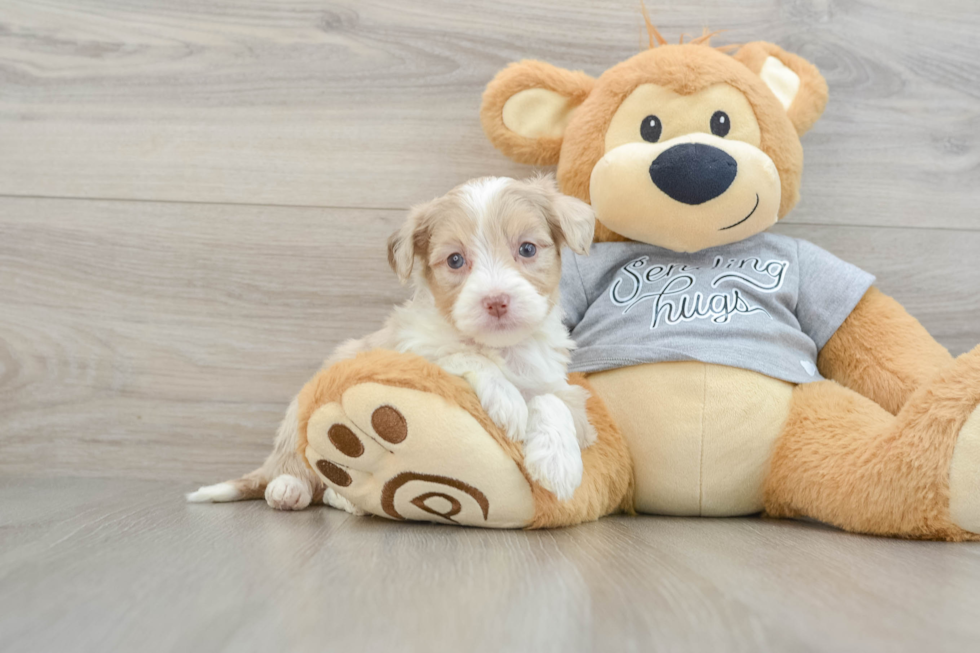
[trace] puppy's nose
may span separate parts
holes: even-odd
[[[507,312],[510,299],[508,295],[502,294],[501,295],[487,296],[483,301],[484,306],[489,314],[497,318],[503,317]]]
[[[735,159],[719,148],[699,143],[683,143],[671,147],[660,154],[651,164],[649,173],[654,184],[663,192],[676,201],[691,205],[701,204],[719,196],[729,188],[737,175],[737,163]]]

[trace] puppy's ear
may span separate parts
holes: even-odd
[[[594,235],[595,223],[595,213],[590,205],[578,199],[561,193],[553,175],[548,174],[528,179],[527,183],[542,192],[546,200],[545,213],[550,224],[557,237],[558,245],[565,244],[577,254],[588,255]]]
[[[815,66],[797,55],[790,53],[771,43],[759,41],[749,43],[743,46],[735,53],[734,58],[742,63],[761,78],[783,106],[798,135],[805,133],[821,116],[828,98],[828,88],[826,82]]]
[[[412,207],[404,224],[388,238],[388,261],[391,268],[397,275],[401,283],[406,284],[411,277],[416,257],[425,257],[428,248],[429,234],[429,219],[434,201]]]
[[[526,60],[510,65],[499,73],[488,85],[482,97],[481,121],[486,134],[495,147],[517,162],[538,165],[553,165],[557,163],[565,129],[575,109],[587,98],[596,80],[583,72],[566,70],[538,61]]]

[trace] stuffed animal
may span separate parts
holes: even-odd
[[[591,391],[589,411],[599,440],[583,452],[584,479],[571,501],[561,502],[532,482],[522,465],[521,450],[488,419],[466,383],[417,357],[385,351],[372,352],[322,371],[302,390],[300,404],[301,451],[329,486],[362,511],[383,517],[493,527],[550,527],[575,524],[619,511],[675,515],[809,517],[854,532],[912,538],[955,540],[980,539],[980,347],[954,360],[899,303],[874,288],[873,277],[807,242],[765,232],[798,201],[803,159],[800,137],[821,117],[828,86],[812,64],[767,42],[748,43],[731,55],[710,45],[710,34],[685,44],[667,44],[653,28],[650,48],[595,78],[535,61],[518,62],[501,71],[486,89],[480,117],[491,143],[516,162],[555,166],[562,191],[591,203],[597,215],[596,241],[589,257],[566,255],[562,283],[567,323],[580,347],[573,359],[573,380]]]

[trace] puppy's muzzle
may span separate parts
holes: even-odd
[[[737,174],[737,163],[734,158],[719,148],[701,143],[683,143],[671,147],[663,152],[652,162],[649,172],[652,181],[663,193],[676,201],[690,205],[698,205],[720,196],[730,187]]]

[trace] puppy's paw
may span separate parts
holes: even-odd
[[[582,482],[583,470],[582,458],[577,441],[573,438],[557,437],[552,433],[545,433],[538,430],[529,432],[525,446],[524,465],[532,479],[551,492],[561,501],[566,501],[572,498],[576,490]]]
[[[524,449],[524,465],[532,479],[551,492],[562,502],[571,499],[582,480],[583,465],[575,421],[567,405],[555,395],[541,395],[533,398],[529,405],[530,412],[527,436]]]
[[[295,476],[284,474],[272,480],[268,485],[265,492],[265,499],[272,508],[279,510],[303,510],[310,504],[312,497],[308,484]]]
[[[482,406],[494,423],[506,431],[507,436],[513,441],[520,442],[524,441],[527,429],[528,415],[528,406],[520,392],[514,385],[504,379],[498,378],[488,378],[474,387]]]
[[[580,448],[584,449],[594,444],[597,438],[597,432],[594,426],[590,423],[587,408],[587,401],[591,394],[585,388],[575,385],[570,385],[555,394],[567,405],[574,423],[576,436]]]

